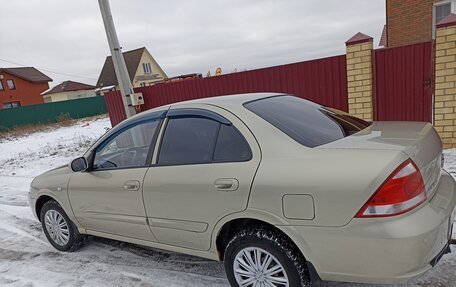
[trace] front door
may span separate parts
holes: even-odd
[[[143,180],[150,162],[151,154],[151,147],[162,118],[148,118],[147,120],[141,121],[116,131],[94,149],[93,163],[90,171],[76,173],[71,177],[68,188],[70,201],[74,214],[81,225],[87,230],[145,240],[156,241],[148,226],[142,194]]]
[[[161,243],[201,250],[209,250],[212,231],[216,223],[225,216],[246,209],[251,185],[260,160],[260,151],[255,139],[242,122],[229,112],[213,107],[211,111],[198,108],[188,109],[171,109],[168,113],[168,118],[155,162],[147,172],[144,182],[144,198],[147,216],[151,230]]]

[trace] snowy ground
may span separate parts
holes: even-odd
[[[30,182],[37,175],[51,168],[68,163],[72,159],[82,154],[92,142],[104,133],[110,126],[109,119],[89,120],[90,125],[83,127],[86,121],[82,121],[73,126],[35,133],[28,136],[11,139],[0,139],[0,286],[168,286],[228,286],[222,263],[214,262],[199,258],[102,239],[95,238],[79,251],[74,253],[61,253],[52,248],[42,232],[40,223],[34,218],[27,204],[26,196]],[[445,256],[437,266],[423,277],[405,286],[456,286],[456,248],[453,253]],[[456,177],[456,149],[446,151],[446,169]],[[362,286],[354,284],[325,283],[324,286]]]

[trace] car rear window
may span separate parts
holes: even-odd
[[[351,135],[369,126],[370,123],[338,110],[327,108],[306,100],[292,96],[276,96],[253,101],[243,104],[246,108],[259,116],[280,130],[299,143],[307,147],[315,147],[332,142]]]

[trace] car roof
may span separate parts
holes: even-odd
[[[200,104],[223,105],[241,105],[247,102],[269,97],[274,96],[283,95],[283,93],[265,92],[261,93],[251,93],[237,94],[227,95],[212,97],[198,99],[185,101],[172,104],[170,105],[185,104]]]
[[[223,108],[234,109],[241,107],[244,103],[274,96],[287,95],[286,93],[268,92],[261,93],[252,93],[236,94],[204,98],[184,101],[165,105],[153,108],[135,115],[128,120],[128,122],[123,122],[119,125],[123,126],[138,121],[142,120],[149,117],[152,113],[156,112],[165,111],[171,107],[182,108],[193,105],[197,104],[202,105],[213,105],[218,106]]]

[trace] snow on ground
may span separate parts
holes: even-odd
[[[108,118],[83,120],[72,126],[60,128],[12,139],[0,139],[0,286],[168,286],[228,286],[222,263],[210,261],[205,259],[93,237],[87,245],[77,252],[71,253],[58,252],[48,242],[42,231],[41,225],[33,216],[28,205],[26,197],[30,183],[35,176],[49,169],[66,164],[72,159],[82,154],[92,143],[109,129],[110,125]],[[456,248],[453,254],[444,256],[440,263],[423,277],[405,286],[456,286]],[[456,177],[456,149],[446,151],[446,169]],[[362,286],[355,284],[338,284],[329,282],[320,285],[327,286]],[[87,121],[91,125],[82,127]]]
[[[456,149],[449,149],[444,151],[444,156],[445,160],[444,165],[444,169],[447,171],[456,179]],[[453,234],[453,238],[456,239],[456,222],[454,227]],[[456,286],[456,282],[454,285]]]
[[[447,149],[449,150],[444,150],[445,163],[444,166],[445,170],[447,170],[452,176],[456,178],[456,149]]]
[[[20,137],[13,140],[0,139],[0,175],[15,176],[29,176],[33,177],[51,168],[68,163],[71,159],[80,155],[96,140],[110,128],[110,122],[108,118],[104,118],[89,122],[89,126],[86,122],[79,121],[76,125],[42,132],[33,133],[27,136]]]
[[[71,253],[60,253],[48,243],[38,220],[34,218],[28,205],[26,196],[31,182],[34,177],[45,171],[68,163],[73,159],[83,154],[90,145],[110,128],[109,118],[88,121],[90,125],[82,127],[88,122],[83,120],[72,126],[34,133],[27,136],[11,139],[0,139],[0,286],[161,286],[227,286],[222,264],[204,259],[98,238],[93,238],[87,245],[77,252]]]

